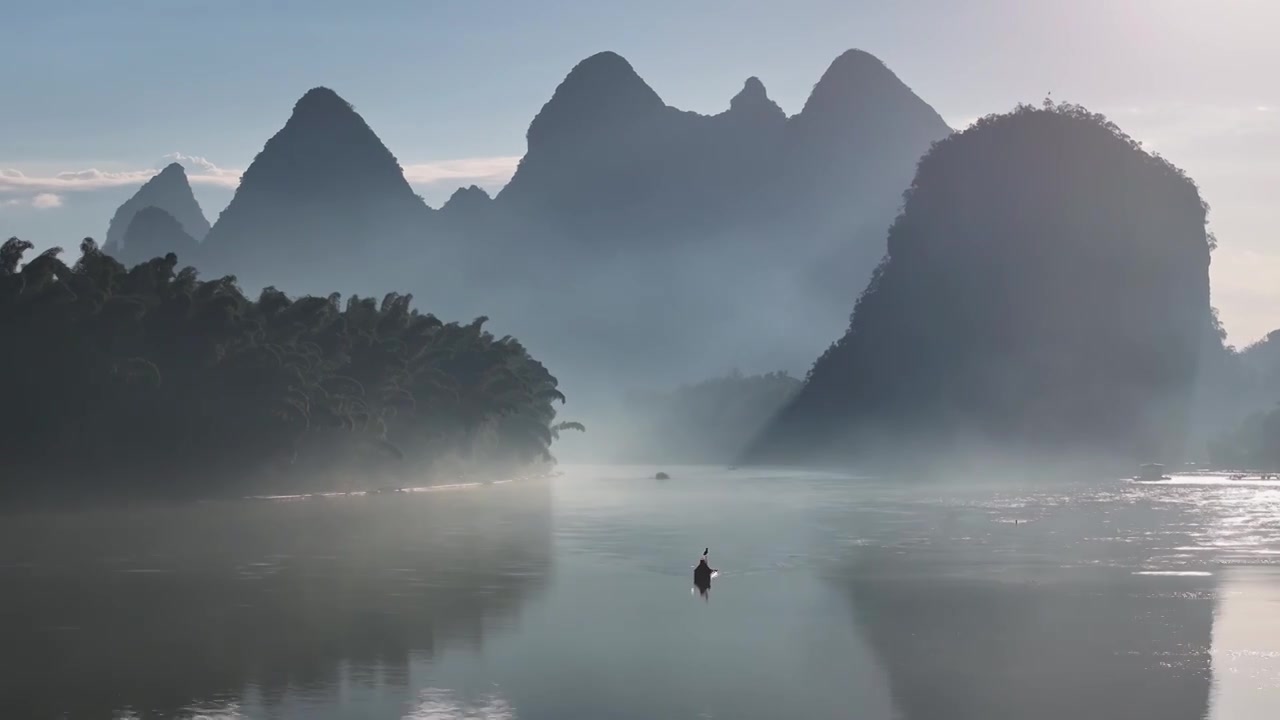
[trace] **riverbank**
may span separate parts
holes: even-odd
[[[501,479],[476,480],[460,478],[456,478],[451,481],[419,486],[393,487],[383,487],[366,490],[342,491],[268,495],[249,495],[241,498],[247,500],[274,501],[315,499],[326,499],[398,494],[409,494],[476,489],[510,484],[550,480],[564,474],[556,469],[541,472],[505,477]]]
[[[261,483],[265,490],[258,492],[235,491],[259,484],[245,481],[230,484],[189,482],[191,476],[200,477],[198,472],[185,477],[180,472],[169,475],[171,482],[163,483],[163,479],[125,484],[101,483],[96,487],[90,482],[62,483],[40,486],[18,492],[12,489],[0,498],[0,515],[104,509],[160,509],[200,503],[216,503],[256,501],[316,500],[463,490],[550,480],[561,473],[553,466],[538,465],[517,470],[459,473],[424,478],[423,482],[412,485],[354,487],[344,490],[327,489],[306,491],[302,488],[286,487],[271,483]],[[217,488],[212,492],[199,492],[200,487]]]

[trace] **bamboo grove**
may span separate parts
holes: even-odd
[[[483,458],[489,463],[514,465],[550,459],[550,445],[561,429],[583,429],[576,423],[556,423],[555,403],[564,401],[554,377],[515,340],[486,332],[484,316],[468,324],[446,323],[410,308],[412,296],[390,293],[381,302],[352,295],[343,305],[340,296],[291,298],[271,287],[252,300],[239,290],[234,276],[205,281],[171,254],[126,268],[86,238],[78,261],[69,267],[54,248],[22,263],[32,244],[14,238],[0,247],[0,399],[0,450],[9,469],[0,484],[3,493],[143,491],[150,495],[201,496],[252,489],[252,484],[284,477],[293,485],[331,483],[342,473],[438,472],[444,462]]]

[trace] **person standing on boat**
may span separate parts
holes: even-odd
[[[704,595],[709,590],[711,583],[711,578],[716,571],[708,565],[707,556],[710,548],[706,548],[694,571],[694,584]]]

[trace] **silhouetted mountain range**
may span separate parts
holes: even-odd
[[[902,212],[888,234],[888,253],[855,308],[848,331],[815,363],[803,389],[776,419],[754,450],[755,459],[775,462],[933,457],[968,448],[1099,454],[1128,458],[1176,457],[1187,434],[1192,397],[1206,338],[1212,335],[1208,271],[1211,242],[1205,231],[1206,210],[1194,183],[1174,166],[1149,154],[1110,123],[1075,106],[1021,107],[1009,114],[990,117],[936,145],[922,161]]]
[[[164,211],[178,222],[187,235],[197,241],[203,240],[210,230],[210,226],[193,194],[184,169],[180,164],[175,162],[168,165],[156,175],[147,181],[133,196],[117,209],[110,221],[103,246],[104,251],[118,256],[127,250],[129,259],[135,262],[154,256],[144,257],[126,246],[126,232],[137,213],[147,207],[154,207]]]
[[[528,151],[511,182],[495,197],[495,220],[473,244],[493,249],[485,266],[555,278],[532,305],[525,294],[498,287],[484,296],[498,304],[489,313],[530,331],[527,335],[557,368],[593,358],[604,372],[653,381],[697,380],[738,364],[752,371],[802,367],[847,320],[848,310],[884,250],[884,234],[921,153],[950,131],[940,117],[875,58],[853,50],[834,61],[801,113],[788,119],[756,78],[749,79],[724,113],[705,116],[668,107],[620,56],[604,52],[578,64],[529,126]],[[591,365],[566,377],[601,372]]]
[[[1033,450],[1093,449],[1126,456],[1174,452],[1189,430],[1189,407],[1196,403],[1200,418],[1240,416],[1248,363],[1226,349],[1208,306],[1208,254],[1212,247],[1196,187],[1179,170],[1148,154],[1107,121],[1074,107],[1021,108],[953,136],[941,117],[873,56],[851,49],[830,64],[799,113],[788,117],[753,76],[717,115],[702,115],[670,107],[619,54],[602,52],[575,65],[528,126],[526,153],[509,184],[493,197],[476,186],[460,189],[436,212],[415,195],[393,155],[350,105],[326,87],[310,90],[248,169],[234,198],[190,261],[207,275],[233,273],[251,294],[269,282],[288,292],[382,293],[386,287],[407,287],[441,316],[490,316],[500,332],[518,332],[579,397],[609,405],[634,387],[674,386],[740,367],[750,372],[800,368],[846,327],[754,449],[755,459],[850,458],[878,446],[890,451],[990,443]],[[174,164],[118,211],[108,238],[145,206],[167,213],[197,241],[185,177]],[[142,224],[157,246],[184,242],[159,215]],[[1192,428],[1202,441],[1212,421]]]
[[[864,246],[875,261],[883,251],[883,232],[922,152],[950,132],[944,121],[878,60],[858,50],[841,55],[816,85],[803,110],[791,119],[771,100],[759,79],[749,77],[726,111],[709,117],[668,107],[621,56],[605,52],[586,59],[571,71],[529,126],[527,152],[510,183],[496,197],[498,204],[526,221],[542,222],[551,235],[587,252],[635,243],[651,249],[705,242],[723,233],[749,233],[757,243],[791,248],[794,262],[804,262],[815,250]],[[873,236],[857,237],[863,223],[876,225]],[[750,242],[739,236],[725,248],[741,250]],[[813,237],[817,230],[833,236]]]
[[[246,172],[235,197],[211,230],[194,262],[204,274],[235,274],[249,293],[270,282],[289,292],[380,292],[389,286],[409,288],[430,307],[447,316],[491,315],[497,328],[517,332],[573,382],[590,378],[613,384],[619,374],[668,382],[695,380],[738,365],[752,372],[802,366],[846,322],[848,309],[884,249],[884,234],[920,154],[950,131],[940,117],[873,56],[852,50],[835,61],[816,86],[803,111],[789,119],[753,77],[720,114],[705,116],[672,108],[620,56],[606,51],[575,66],[530,124],[527,151],[510,183],[493,199],[477,187],[459,190],[438,213],[415,196],[392,155],[350,105],[326,88],[309,91]]]

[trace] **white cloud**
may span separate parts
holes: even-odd
[[[44,210],[61,207],[63,203],[63,197],[54,193],[38,193],[34,195],[10,198],[0,201],[0,207],[11,208],[33,208],[39,210]]]
[[[109,188],[139,186],[159,172],[160,168],[172,162],[178,162],[183,165],[192,184],[220,186],[233,189],[238,186],[242,170],[223,168],[203,157],[174,152],[164,156],[156,168],[116,171],[106,171],[95,168],[61,171],[53,174],[29,175],[17,169],[0,167],[0,194],[89,192]],[[496,156],[434,161],[403,165],[405,179],[412,185],[450,184],[455,185],[477,184],[491,186],[505,184],[513,174],[520,160],[520,156]]]
[[[406,180],[411,184],[432,184],[448,182],[454,184],[504,184],[511,178],[520,160],[520,156],[496,156],[437,161],[425,163],[404,165],[403,169]]]
[[[233,188],[238,186],[242,171],[233,169],[222,168],[202,156],[185,155],[179,152],[174,152],[166,155],[162,158],[162,166],[176,161],[181,164],[187,172],[189,181],[194,184],[205,184]]]
[[[48,209],[61,207],[63,203],[62,196],[52,193],[40,193],[31,198],[31,206],[37,209]]]
[[[51,176],[29,176],[15,169],[0,169],[0,193],[9,192],[52,192],[85,191],[122,186],[139,185],[155,174],[157,170],[147,170],[116,172],[110,172],[92,169],[59,172]]]
[[[229,172],[220,168],[207,159],[201,156],[192,156],[183,154],[179,152],[174,152],[163,156],[162,160],[166,163],[177,162],[183,165],[185,169],[189,170],[196,169],[212,174],[221,174]]]
[[[180,162],[188,171],[188,178],[194,184],[216,185],[233,188],[238,185],[241,171],[219,167],[205,158],[198,156],[190,156],[175,152],[165,156],[157,168],[116,171],[106,171],[94,168],[61,171],[51,174],[29,175],[15,168],[0,168],[0,194],[19,193],[48,193],[87,192],[110,188],[139,186],[158,173],[163,166],[175,161]]]

